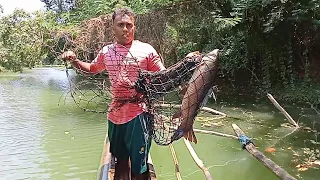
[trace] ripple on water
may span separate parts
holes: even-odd
[[[46,128],[43,127],[42,110],[41,104],[39,103],[43,89],[44,88],[50,88],[50,83],[53,83],[56,89],[64,89],[67,80],[61,81],[62,75],[53,70],[41,75],[38,71],[33,71],[33,73],[23,74],[20,77],[4,83],[0,82],[0,112],[1,116],[0,121],[0,154],[1,164],[0,173],[1,179],[20,179],[49,178],[50,176],[46,169],[41,168],[42,164],[48,161],[48,157],[43,148],[42,144],[44,131]],[[44,79],[39,76],[44,77],[46,75]],[[59,83],[54,83],[56,81]]]
[[[75,116],[75,106],[65,105],[57,106],[60,96],[68,87],[68,82],[64,71],[49,69],[38,69],[28,73],[22,74],[20,77],[2,84],[0,79],[0,103],[1,107],[0,112],[2,116],[0,120],[0,140],[5,143],[0,143],[0,158],[4,160],[1,165],[5,168],[0,169],[0,177],[7,179],[90,179],[96,176],[97,167],[99,165],[103,139],[106,130],[104,121],[92,121],[98,116],[95,114],[85,114],[81,111],[78,115]],[[105,115],[97,115],[105,121]]]

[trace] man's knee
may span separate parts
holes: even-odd
[[[131,165],[131,170],[133,174],[137,175],[141,175],[147,172],[148,171],[147,164],[143,165],[139,164],[140,165],[134,164]]]

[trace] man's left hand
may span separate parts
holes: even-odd
[[[191,52],[185,57],[191,57],[195,55],[199,55],[201,53],[198,51],[193,51],[195,52]]]

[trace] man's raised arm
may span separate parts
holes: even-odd
[[[97,73],[105,69],[105,66],[103,64],[96,61],[93,63],[84,62],[78,59],[77,60],[76,54],[72,51],[67,51],[62,54],[62,59],[66,61],[69,61],[74,67],[82,70],[88,73]],[[99,58],[99,57],[100,56],[96,57]]]

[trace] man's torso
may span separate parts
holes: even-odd
[[[100,62],[103,62],[108,73],[110,82],[110,90],[112,94],[112,101],[109,107],[108,114],[108,119],[116,124],[123,124],[129,121],[146,110],[146,105],[142,102],[126,102],[126,100],[133,100],[137,95],[135,90],[133,86],[139,74],[138,71],[140,69],[151,71],[157,71],[165,68],[160,66],[162,65],[152,63],[152,58],[158,58],[158,55],[151,45],[136,40],[133,41],[131,46],[127,47],[117,44],[112,44],[104,47],[102,51],[102,58],[100,55]]]

